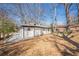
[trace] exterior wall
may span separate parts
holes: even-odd
[[[70,30],[76,31],[78,29],[76,28],[70,28]]]
[[[73,31],[79,31],[79,27],[71,27],[70,29]]]
[[[63,32],[65,29],[66,28],[57,28],[59,32]]]
[[[78,32],[79,31],[79,27],[77,27]]]
[[[51,33],[51,30],[48,31],[48,29],[38,28],[33,28],[33,27],[29,29],[31,30],[28,30],[28,27],[24,27],[24,30],[22,27],[17,33],[13,33],[13,35],[9,38],[4,41],[5,42],[16,42],[22,40],[29,39],[35,36],[39,36],[44,34],[48,34]]]
[[[41,28],[35,28],[35,31],[32,31],[36,33],[35,34],[34,36],[40,36],[41,34]]]
[[[73,26],[75,27],[70,27],[69,26],[70,30],[75,31],[79,31],[79,27],[77,27]],[[61,32],[63,32],[65,29],[65,27],[58,27],[57,29]]]
[[[30,28],[30,29],[29,31],[27,27],[24,28],[24,33],[22,33],[22,36],[24,34],[24,37],[22,38],[28,39],[26,38],[31,38],[35,36],[39,36],[44,34],[48,34],[51,33],[51,30],[39,28]],[[22,32],[23,32],[23,31],[22,30]]]

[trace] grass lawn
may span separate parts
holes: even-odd
[[[78,48],[79,40],[79,32],[75,33],[72,33],[71,36],[73,35],[74,36],[68,39],[70,40],[67,40],[63,38],[57,36],[53,34],[43,35],[44,36],[35,37],[29,40],[26,40],[15,43],[11,45],[9,45],[3,49],[3,52],[1,49],[2,54],[0,55],[21,55],[25,56],[23,55],[36,56],[51,56],[49,55],[55,56],[66,55],[64,56],[69,55],[79,55],[79,46]]]

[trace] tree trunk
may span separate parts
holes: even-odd
[[[1,39],[1,32],[0,34],[0,41]]]
[[[69,16],[70,18],[69,13],[69,4],[64,4],[66,13],[66,17],[67,23],[66,30],[70,29],[69,28],[70,22]]]
[[[78,5],[78,25],[79,23],[79,3]]]
[[[24,31],[25,33],[25,28],[23,26],[23,39],[25,38],[25,34]]]

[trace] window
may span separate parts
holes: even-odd
[[[29,31],[32,29],[30,27],[26,29]]]

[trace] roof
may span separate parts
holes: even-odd
[[[37,28],[41,28],[50,29],[50,27],[43,26],[31,25],[23,25],[20,27],[31,27],[35,28],[33,27]]]

